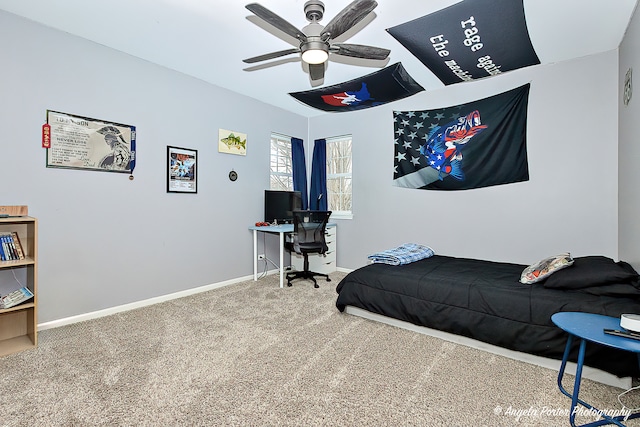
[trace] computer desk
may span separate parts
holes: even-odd
[[[293,224],[284,224],[280,225],[260,226],[250,226],[249,229],[253,231],[253,269],[254,281],[257,281],[257,263],[258,259],[257,248],[257,240],[258,232],[275,233],[279,234],[279,271],[280,279],[279,283],[281,288],[283,287],[284,279],[284,252],[285,234],[293,232],[294,228]]]
[[[285,233],[293,233],[294,229],[293,224],[283,224],[281,225],[259,226],[252,225],[248,229],[253,231],[253,269],[254,281],[257,281],[257,265],[258,257],[257,240],[258,232],[275,233],[279,234],[279,283],[281,288],[283,288],[285,272],[284,259]],[[337,225],[334,223],[328,223],[326,227],[335,226]]]

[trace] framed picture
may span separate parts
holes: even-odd
[[[94,119],[55,111],[47,110],[47,120],[43,128],[43,146],[47,148],[46,161],[46,167],[80,169],[114,172],[132,173],[135,166],[136,140],[136,127],[134,126]]]
[[[186,193],[197,193],[197,150],[188,149],[179,147],[167,146],[167,192]]]
[[[223,129],[219,129],[219,133],[218,146],[219,152],[224,153],[246,156],[247,134],[227,130]]]

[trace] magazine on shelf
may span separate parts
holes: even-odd
[[[6,309],[14,306],[33,298],[34,294],[26,287],[23,287],[4,296],[0,297],[0,309]]]

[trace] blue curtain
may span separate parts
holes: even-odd
[[[328,205],[327,200],[326,163],[326,139],[320,139],[314,141],[314,147],[312,163],[311,181],[311,185],[309,201],[310,209],[315,210],[327,210]]]
[[[292,156],[292,163],[293,185],[294,191],[300,191],[302,196],[302,209],[305,210],[308,208],[307,183],[306,167],[304,149],[303,140],[296,138],[291,138]]]

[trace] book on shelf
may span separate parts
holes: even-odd
[[[7,256],[7,260],[13,260],[17,259],[15,253],[14,249],[11,242],[10,235],[11,234],[3,234],[2,237],[4,242],[5,248],[5,253]]]
[[[7,261],[12,259],[12,255],[9,248],[6,238],[4,234],[0,234],[0,247],[2,248],[2,252],[1,256],[3,261]]]
[[[13,256],[7,239],[5,234],[0,234],[0,245],[2,248],[2,260],[4,261],[8,261],[13,259]]]
[[[18,233],[14,231],[15,232],[11,232],[11,235],[13,239],[13,242],[15,246],[17,255],[20,260],[25,259],[24,251],[19,238]]]
[[[17,232],[13,232],[9,233],[4,233],[0,234],[0,260],[5,261],[20,260],[25,258],[24,251],[18,236]]]
[[[0,297],[0,309],[7,309],[14,306],[26,301],[34,297],[34,294],[26,287],[22,287],[22,288],[15,290],[4,296]]]

